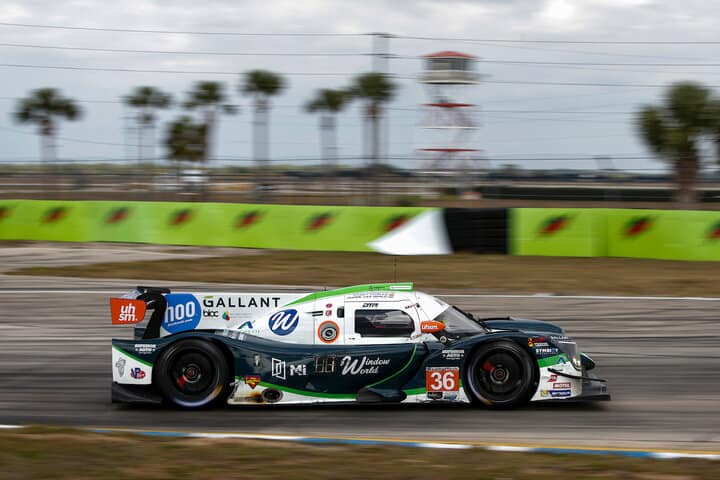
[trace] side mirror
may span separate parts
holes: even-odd
[[[435,321],[422,321],[420,324],[420,329],[422,333],[437,333],[443,331],[445,328],[445,324],[441,322]]]

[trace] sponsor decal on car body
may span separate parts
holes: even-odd
[[[136,324],[142,322],[146,311],[146,305],[144,301],[124,298],[111,298],[110,303],[112,324],[116,325],[129,324]]]
[[[138,354],[142,354],[147,355],[151,354],[155,352],[157,348],[157,344],[135,344],[134,346],[135,350]]]
[[[273,297],[265,296],[257,297],[253,296],[247,297],[239,296],[222,296],[208,295],[203,297],[203,307],[210,309],[259,308],[279,308],[280,297]]]
[[[551,397],[568,397],[572,394],[570,389],[563,389],[561,390],[550,390],[549,392]]]
[[[115,364],[115,366],[118,372],[118,377],[123,377],[126,363],[126,360],[123,358],[119,358]]]
[[[386,366],[390,364],[390,359],[383,359],[379,357],[369,358],[367,356],[357,357],[345,356],[340,360],[341,374],[344,375],[363,375],[378,374],[380,366]]]
[[[297,327],[299,323],[299,315],[297,310],[293,309],[285,309],[277,312],[270,316],[268,323],[270,329],[275,335],[284,336],[291,334]]]
[[[246,375],[244,378],[245,383],[252,389],[256,389],[255,388],[261,381],[261,376],[257,375]]]
[[[448,360],[460,360],[464,358],[464,350],[460,349],[451,349],[447,350],[442,350],[442,355],[443,359]]]
[[[428,398],[431,398],[430,393],[441,392],[440,398],[443,398],[442,392],[458,392],[459,388],[459,367],[426,367],[426,389],[428,393]]]
[[[289,372],[289,376],[307,376],[307,364],[289,364],[284,360],[273,358],[271,360],[271,376],[282,380],[286,380]]]
[[[202,312],[200,304],[195,296],[191,294],[181,293],[177,294],[169,294],[165,296],[167,302],[167,306],[162,326],[166,330],[171,333],[178,333],[183,331],[195,329],[201,320]]]

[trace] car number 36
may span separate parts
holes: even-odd
[[[435,392],[448,391],[459,391],[459,370],[456,366],[450,368],[428,368],[426,372],[426,387],[427,391]]]

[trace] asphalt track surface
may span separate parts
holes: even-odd
[[[107,301],[111,295],[125,292],[134,284],[151,283],[141,279],[100,281],[88,279],[0,276],[0,424],[38,424],[183,430],[214,432],[224,431],[315,436],[333,436],[560,445],[720,451],[720,299],[653,299],[647,298],[450,295],[445,299],[481,316],[511,315],[554,321],[565,328],[598,363],[597,373],[608,379],[614,401],[594,404],[564,405],[532,405],[512,411],[491,411],[464,406],[419,405],[278,407],[272,406],[229,407],[210,411],[189,412],[151,407],[122,406],[110,403],[110,337],[130,337],[130,328],[110,326]],[[20,256],[0,255],[4,270],[19,265],[77,263],[77,258],[61,260],[56,254],[46,257],[38,253],[31,259],[26,251]],[[184,290],[251,290],[247,287],[180,284]]]

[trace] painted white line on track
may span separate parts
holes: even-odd
[[[487,446],[487,450],[493,451],[508,452],[528,452],[532,450],[532,447],[516,446],[512,446],[497,445],[493,446]]]
[[[519,298],[526,299],[575,300],[581,299],[594,300],[607,300],[630,301],[634,300],[645,301],[720,301],[720,297],[684,297],[640,296],[608,296],[572,295],[533,294],[528,295],[510,294],[436,294],[435,296],[443,298]]]
[[[720,460],[720,455],[712,454],[698,454],[686,453],[664,452],[654,452],[653,456],[658,459],[671,459],[688,458],[699,459],[716,460]]]
[[[13,429],[24,428],[23,426],[19,425],[10,425],[0,424],[0,429]]]
[[[50,293],[69,294],[105,294],[126,293],[132,288],[129,287],[125,289],[120,288],[112,290],[61,290],[45,289],[41,290],[29,289],[4,289],[0,290],[0,295],[5,294],[26,294],[37,293],[46,294]]]
[[[470,449],[474,447],[472,445],[458,444],[454,444],[431,442],[422,442],[417,444],[418,447],[423,448],[451,449]]]
[[[662,296],[618,296],[596,295],[565,295],[543,294],[432,294],[435,296],[443,298],[495,298],[557,300],[606,300],[629,301],[635,300],[640,301],[720,301],[720,297],[684,297]],[[29,289],[0,289],[0,295],[7,294],[53,293],[66,294],[107,294],[126,293],[129,289],[119,289],[108,290],[63,290],[45,289],[41,290]],[[237,290],[238,293],[277,293],[270,291],[266,292],[256,291],[249,291],[245,292]],[[195,293],[200,293],[211,292],[214,290],[204,289],[195,291]],[[285,290],[276,292],[278,293],[287,292]],[[181,293],[188,293],[184,289]]]
[[[220,439],[244,439],[267,440],[296,441],[303,439],[305,437],[295,436],[274,435],[256,434],[248,434],[226,433],[192,433],[191,436],[197,438]]]

